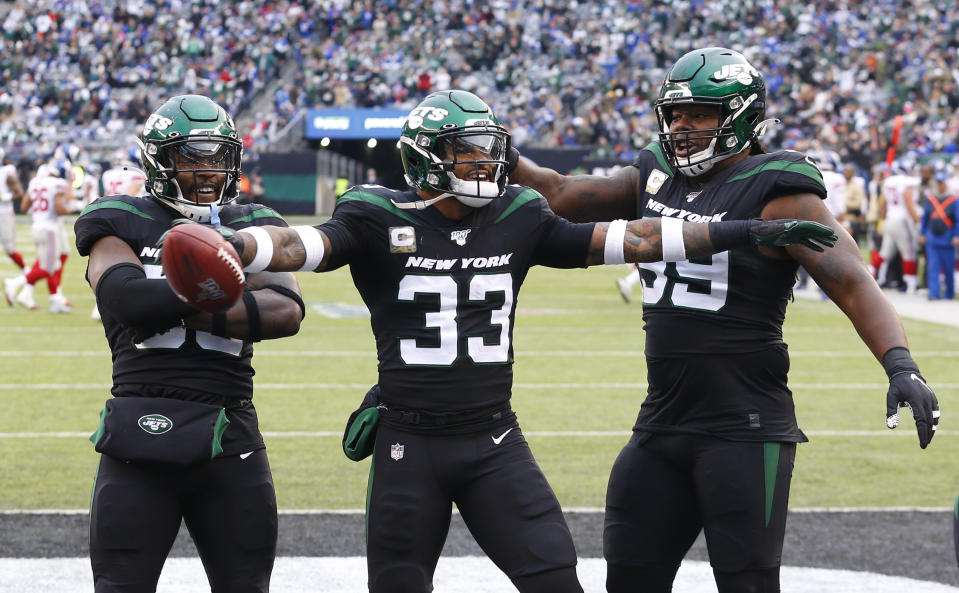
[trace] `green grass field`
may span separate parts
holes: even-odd
[[[785,332],[792,355],[791,383],[802,428],[812,441],[799,447],[791,500],[792,507],[951,507],[959,487],[959,442],[951,410],[959,408],[959,329],[904,319],[914,355],[941,401],[943,429],[926,451],[921,451],[910,418],[895,432],[884,429],[886,377],[843,315],[830,303],[798,301],[790,305]],[[609,468],[626,439],[645,391],[641,305],[624,305],[613,283],[626,267],[568,271],[534,268],[520,298],[514,338],[516,357],[513,403],[532,448],[565,507],[602,507]],[[66,264],[64,290],[76,307],[71,315],[51,315],[46,310],[46,285],[37,288],[38,312],[0,307],[0,509],[82,509],[88,505],[97,456],[86,436],[94,430],[110,384],[110,356],[100,323],[89,319],[94,297],[82,277],[86,261],[75,254]],[[368,318],[331,318],[311,309],[297,337],[258,344],[254,361],[257,372],[256,404],[270,455],[281,509],[357,509],[364,503],[368,462],[352,463],[341,454],[339,434],[346,417],[375,379],[375,353]],[[345,269],[330,274],[298,274],[306,302],[315,307],[327,302],[363,306]],[[25,218],[18,228],[18,247],[32,263],[34,253]],[[0,264],[0,278],[15,275],[16,267],[6,257]]]

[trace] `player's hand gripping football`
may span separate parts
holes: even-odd
[[[155,248],[162,249],[163,244],[170,231],[177,226],[185,224],[200,224],[192,220],[184,218],[177,218],[172,221],[171,228],[164,232],[155,243]],[[230,240],[234,237],[235,233],[231,228],[219,225],[209,227],[216,231],[229,242],[234,243]]]
[[[889,388],[887,394],[886,424],[888,428],[893,429],[899,425],[899,410],[904,407],[909,408],[913,415],[917,429],[920,447],[925,449],[935,434],[939,424],[940,412],[937,398],[920,373],[918,367],[905,348],[892,348],[883,358],[882,362],[889,378]]]
[[[762,220],[750,220],[749,231],[751,241],[754,246],[770,246],[783,247],[788,245],[799,244],[818,252],[824,251],[824,247],[832,247],[839,238],[830,227],[815,222],[792,219]]]

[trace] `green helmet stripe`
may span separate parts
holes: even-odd
[[[353,201],[358,201],[367,203],[381,208],[413,224],[418,224],[420,221],[393,205],[389,199],[375,194],[359,190],[354,190],[344,194],[337,199],[336,206]]]
[[[143,218],[150,220],[156,220],[155,218],[132,205],[119,200],[100,200],[90,204],[84,208],[80,215],[81,216],[100,209],[110,208],[114,209],[127,211]]]
[[[540,199],[545,199],[539,192],[531,188],[528,188],[514,198],[513,202],[508,206],[494,222],[496,224],[502,221],[523,205],[533,200]]]
[[[794,162],[783,160],[776,160],[764,164],[749,171],[740,174],[728,180],[727,183],[738,181],[761,173],[765,171],[779,171],[790,172],[804,175],[809,177],[823,185],[823,180],[822,175],[818,168],[806,162]]]

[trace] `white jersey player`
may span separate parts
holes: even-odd
[[[54,313],[70,312],[71,306],[60,290],[63,248],[61,244],[65,236],[60,216],[74,212],[71,206],[72,189],[70,184],[71,168],[69,162],[61,160],[41,166],[29,184],[22,202],[22,209],[29,212],[33,219],[32,234],[37,250],[37,260],[24,275],[4,281],[5,296],[11,305],[14,299],[29,309],[36,310],[33,294],[35,282],[45,278],[50,292],[50,311]],[[22,291],[16,296],[16,291],[22,287]]]
[[[825,205],[837,220],[843,222],[846,213],[845,198],[847,187],[847,181],[843,174],[834,170],[823,170],[822,174],[827,196],[825,201]]]
[[[105,171],[102,175],[101,179],[104,195],[122,195],[141,196],[146,195],[144,184],[146,180],[145,173],[131,164],[127,166],[114,167]]]
[[[902,270],[907,292],[915,293],[917,286],[917,275],[918,223],[920,216],[918,205],[918,194],[919,178],[909,174],[909,171],[894,163],[893,174],[883,180],[880,191],[883,204],[881,216],[883,220],[882,225],[882,242],[879,252],[880,262],[877,279],[880,285],[886,284],[890,259],[899,253],[902,261]]]
[[[128,150],[116,149],[110,168],[102,173],[101,180],[104,196],[117,195],[143,196],[147,194],[144,185],[146,181],[146,175],[139,167],[136,149]]]
[[[22,201],[23,191],[20,183],[16,166],[6,159],[4,151],[0,148],[0,241],[6,254],[15,262],[20,269],[24,268],[24,261],[22,256],[16,249],[16,224],[14,206],[14,201]]]

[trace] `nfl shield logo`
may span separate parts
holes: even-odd
[[[391,450],[390,455],[393,460],[399,460],[403,458],[404,454],[404,445],[399,443],[391,445]]]
[[[457,230],[451,232],[451,240],[457,244],[461,246],[465,245],[469,234],[472,229],[466,229],[464,230]]]

